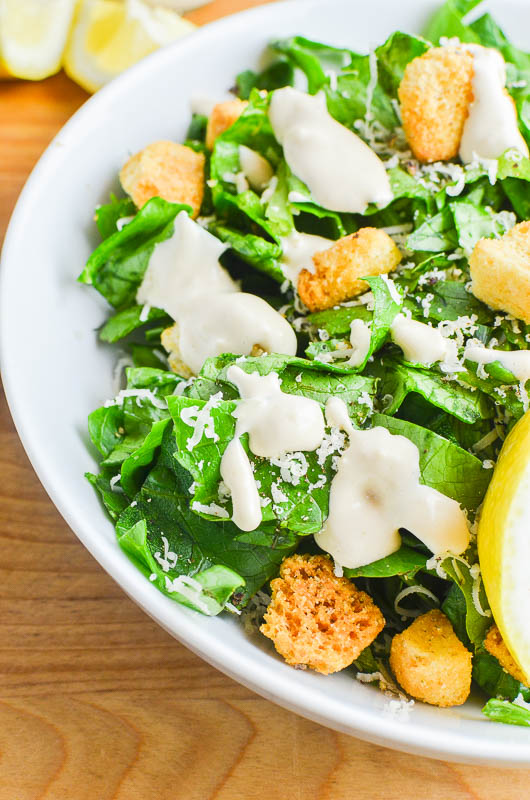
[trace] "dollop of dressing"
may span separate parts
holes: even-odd
[[[239,145],[239,158],[241,169],[245,176],[251,188],[258,192],[263,191],[273,176],[274,172],[269,162],[260,154],[244,145]]]
[[[191,219],[183,210],[175,219],[173,236],[163,242],[156,244],[136,298],[140,305],[162,308],[179,324],[179,349],[183,359],[193,372],[198,372],[207,358],[226,352],[248,355],[255,344],[267,351],[295,355],[297,347],[296,337],[289,323],[265,301],[257,296],[241,293],[238,285],[218,261],[227,246]]]
[[[227,353],[238,353],[249,354],[255,344],[267,352],[296,355],[297,341],[295,333],[289,323],[264,300],[257,296],[245,293],[236,294],[204,295],[189,306],[179,319],[179,347],[182,360],[197,374],[207,358]]]
[[[261,509],[259,495],[248,456],[241,444],[240,437],[248,432],[250,452],[260,457],[278,459],[291,452],[316,450],[322,442],[325,432],[325,424],[322,409],[315,400],[282,392],[280,379],[275,372],[263,377],[257,373],[247,373],[233,364],[227,371],[227,379],[237,386],[241,399],[232,415],[237,419],[235,435],[224,452],[221,462],[221,477],[231,492],[233,508],[233,521],[241,530],[250,531],[258,527],[261,521]]]
[[[429,366],[436,362],[444,361],[449,353],[448,341],[437,328],[433,328],[425,323],[410,319],[402,314],[398,314],[391,325],[390,332],[392,341],[401,348],[406,360],[411,362]]]
[[[323,93],[312,96],[291,87],[285,87],[274,92],[270,103],[269,117],[275,136],[283,147],[286,161],[294,174],[307,185],[315,202],[328,209],[341,212],[364,213],[369,203],[386,206],[393,198],[389,177],[381,160],[361,138],[334,119],[327,110],[326,99]]]
[[[137,303],[163,309],[177,322],[181,312],[193,301],[205,294],[205,287],[209,293],[221,294],[238,292],[239,288],[219,262],[219,257],[228,248],[225,244],[192,220],[185,211],[181,211],[175,218],[173,235],[165,241],[156,244],[142,282],[137,292]]]
[[[474,98],[469,110],[469,115],[465,123],[459,153],[463,163],[470,163],[478,157],[485,159],[498,159],[507,149],[515,149],[525,156],[529,155],[528,147],[518,128],[517,112],[513,100],[505,91],[506,77],[506,65],[501,53],[494,49],[471,44],[464,47],[473,55],[474,61],[473,92]]]
[[[326,417],[329,425],[343,430],[349,435],[349,446],[340,458],[337,472],[331,484],[329,514],[321,532],[315,536],[316,543],[332,556],[340,566],[350,568],[359,567],[390,555],[401,546],[400,528],[405,528],[415,535],[436,555],[448,552],[458,555],[466,549],[469,543],[469,533],[465,516],[458,503],[432,488],[420,483],[419,453],[417,447],[405,437],[391,434],[382,426],[360,431],[353,428],[344,402],[338,398],[330,398],[326,406]]]
[[[282,252],[281,265],[285,276],[296,288],[300,272],[304,269],[306,269],[313,274],[315,270],[315,265],[313,261],[313,257],[315,253],[326,250],[335,244],[334,240],[328,239],[317,235],[302,233],[295,230],[285,237],[282,237],[281,242]]]
[[[530,351],[525,350],[509,351],[497,350],[476,345],[468,344],[465,349],[464,354],[464,359],[469,360],[482,365],[498,362],[507,370],[511,372],[523,385],[530,379]]]
[[[371,331],[367,324],[362,319],[355,319],[351,322],[350,329],[350,341],[353,352],[348,361],[349,366],[358,367],[364,363],[369,351],[371,339]]]

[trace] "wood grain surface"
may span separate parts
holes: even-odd
[[[429,800],[522,800],[530,797],[530,772],[456,765],[403,755],[344,736],[298,717],[249,692],[198,659],[170,637],[128,599],[85,550],[55,510],[36,477],[18,439],[2,395],[0,413],[0,800],[251,800],[265,798],[269,800],[387,800],[417,798]],[[10,212],[29,171],[55,132],[86,98],[86,94],[61,74],[41,83],[8,82],[0,84],[0,241],[4,234]],[[257,3],[247,0],[218,0],[190,15],[200,23]]]

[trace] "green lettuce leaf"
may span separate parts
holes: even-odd
[[[117,223],[119,219],[135,215],[137,211],[135,204],[130,198],[118,198],[111,193],[109,203],[97,207],[95,214],[95,220],[100,234],[103,240],[107,238],[117,231]]]
[[[260,73],[250,70],[246,70],[240,73],[236,79],[236,83],[239,97],[245,100],[249,98],[253,89],[271,91],[285,86],[292,85],[294,78],[294,70],[290,61],[283,59],[278,59]]]
[[[140,550],[152,558],[143,569],[157,575],[156,584],[162,591],[166,590],[166,576],[171,581],[181,575],[194,577],[213,566],[222,566],[236,573],[239,586],[244,582],[237,600],[237,605],[243,605],[277,570],[284,557],[294,549],[292,536],[285,545],[272,529],[266,545],[239,541],[241,531],[230,522],[223,520],[213,523],[190,511],[190,475],[174,459],[175,441],[172,427],[168,427],[165,432],[159,456],[134,501],[120,516],[116,527],[119,541],[139,523],[144,523],[146,528],[145,539],[140,529]],[[163,556],[165,549],[163,536],[167,541],[167,550],[177,557],[168,559],[172,565],[166,572],[155,558],[157,552]]]
[[[457,37],[464,42],[479,43],[479,36],[469,27],[462,22],[462,18],[471,10],[483,0],[447,0],[430,20],[424,32],[425,38],[437,45],[442,37]]]
[[[135,305],[118,312],[109,319],[101,329],[99,335],[101,340],[106,342],[113,343],[127,336],[134,331],[150,322],[157,321],[162,321],[165,327],[172,325],[172,319],[163,310],[155,308],[149,308],[144,319],[143,306]]]
[[[530,726],[530,710],[513,703],[492,698],[486,704],[481,712],[490,719],[496,722],[501,722],[507,724],[517,725],[526,727]]]
[[[490,417],[492,413],[486,400],[479,392],[470,390],[453,382],[444,381],[441,374],[409,365],[391,357],[384,357],[379,364],[375,363],[370,368],[370,373],[380,379],[378,393],[382,400],[385,413],[392,416],[396,413],[409,393],[417,393],[431,404],[464,422],[473,423],[480,419]]]
[[[389,336],[390,328],[403,303],[398,303],[390,289],[388,282],[379,276],[364,277],[369,285],[374,297],[374,307],[373,312],[368,312],[364,306],[354,307],[347,311],[362,311],[362,316],[352,316],[352,320],[359,317],[364,321],[368,320],[370,324],[370,345],[363,362],[357,367],[348,367],[354,373],[359,373],[363,371],[368,361],[385,343]],[[327,341],[312,342],[306,351],[308,357],[327,363],[329,362],[329,353],[339,353],[343,347],[351,348],[350,341],[332,339]],[[331,318],[334,312],[328,312]]]

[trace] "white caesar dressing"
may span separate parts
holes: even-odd
[[[260,154],[244,145],[239,145],[239,158],[241,169],[252,189],[258,192],[263,191],[273,176],[274,172],[269,162]]]
[[[399,528],[404,527],[419,538],[435,555],[448,552],[458,555],[465,550],[469,542],[469,533],[465,516],[458,503],[435,490],[420,483],[419,453],[417,447],[405,437],[391,434],[383,427],[362,431],[353,429],[345,404],[338,398],[331,398],[326,405],[326,416],[329,425],[346,431],[349,437],[349,446],[340,458],[337,472],[331,484],[329,515],[321,532],[314,537],[318,545],[332,556],[341,567],[356,568],[390,555],[401,546]]]
[[[198,372],[207,358],[226,352],[249,355],[254,345],[260,345],[264,350],[292,355],[296,354],[296,336],[287,321],[267,303],[257,296],[241,293],[238,285],[218,261],[227,246],[191,219],[183,210],[175,219],[173,236],[163,242],[156,244],[143,280],[137,292],[137,302],[145,307],[157,307],[167,312],[179,325],[179,348],[182,359],[194,372]]]
[[[233,507],[233,520],[237,526],[246,531],[255,529],[261,521],[261,514],[259,496],[249,459],[240,442],[240,437],[245,433],[249,433],[249,449],[257,456],[278,459],[291,452],[316,450],[322,442],[325,432],[324,416],[318,403],[310,399],[282,392],[280,380],[276,372],[262,377],[257,373],[246,373],[239,367],[232,365],[227,372],[228,380],[235,384],[242,398],[233,413],[237,420],[235,436],[226,449],[221,462],[221,476],[231,492]]]
[[[465,123],[460,148],[460,157],[464,163],[472,163],[476,158],[489,159],[498,159],[507,149],[515,149],[527,157],[529,153],[528,147],[518,128],[517,112],[512,99],[505,91],[506,77],[506,65],[501,53],[495,49],[474,45],[464,45],[473,56],[474,60],[473,93],[474,97],[469,110],[469,115]]]
[[[369,351],[371,339],[371,334],[370,329],[366,323],[360,319],[354,319],[350,326],[350,341],[353,352],[348,362],[351,367],[359,367],[364,363]]]
[[[177,321],[180,315],[191,302],[204,295],[205,289],[210,293],[222,293],[239,292],[239,288],[219,262],[219,257],[227,249],[226,245],[192,220],[186,212],[182,211],[175,218],[173,235],[168,239],[155,245],[145,275],[137,293],[137,303],[163,309]]]
[[[390,330],[392,341],[401,348],[407,361],[428,366],[436,362],[444,361],[449,354],[449,345],[448,341],[437,328],[433,328],[425,323],[410,319],[402,314],[398,314],[391,326]]]
[[[513,351],[505,351],[488,348],[478,345],[468,344],[465,349],[464,354],[464,359],[483,365],[498,362],[507,370],[511,372],[523,385],[530,379],[530,351],[523,350]]]
[[[329,209],[343,212],[364,213],[368,204],[387,205],[393,198],[389,177],[382,162],[366,143],[354,133],[334,119],[327,110],[326,99],[323,93],[312,96],[291,87],[285,87],[274,92],[270,103],[269,116],[275,136],[283,147],[286,160],[293,173],[307,185],[315,202]]]
[[[296,355],[297,341],[295,333],[289,323],[261,298],[247,293],[214,295],[206,294],[189,305],[185,312],[179,316],[179,347],[182,360],[188,365],[193,372],[198,373],[207,358],[226,353],[238,353],[249,354],[255,344],[267,352]]]
[[[304,269],[314,273],[315,269],[313,258],[315,253],[326,250],[335,244],[334,240],[311,234],[300,233],[294,229],[288,236],[281,238],[282,254],[281,263],[285,277],[296,287],[300,272]]]

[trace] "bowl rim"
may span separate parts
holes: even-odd
[[[50,473],[39,450],[27,432],[26,420],[20,406],[14,361],[10,359],[9,340],[5,310],[8,304],[6,288],[8,271],[15,268],[11,254],[24,230],[25,209],[39,184],[53,174],[57,145],[75,139],[93,113],[112,104],[112,99],[134,85],[138,74],[147,73],[165,63],[170,64],[178,51],[180,60],[218,41],[225,30],[243,29],[248,25],[259,25],[261,20],[277,16],[285,9],[301,9],[306,16],[310,8],[323,5],[321,0],[284,0],[245,10],[222,18],[186,35],[180,40],[150,55],[105,86],[83,104],[57,133],[40,158],[27,179],[12,214],[2,247],[0,275],[0,359],[7,402],[23,447],[39,479],[53,503],[77,537],[128,596],[169,633],[211,665],[267,699],[316,722],[377,744],[428,757],[472,763],[484,763],[523,767],[530,765],[530,746],[523,735],[521,743],[504,745],[501,735],[474,735],[467,727],[492,724],[485,720],[463,721],[464,732],[451,731],[446,733],[435,725],[402,721],[336,699],[306,686],[297,679],[300,674],[285,665],[254,661],[237,652],[220,637],[212,636],[210,629],[196,626],[194,613],[167,599],[152,586],[128,560],[116,559],[112,551],[92,535],[93,525],[76,517],[74,506],[61,491],[60,483]]]

